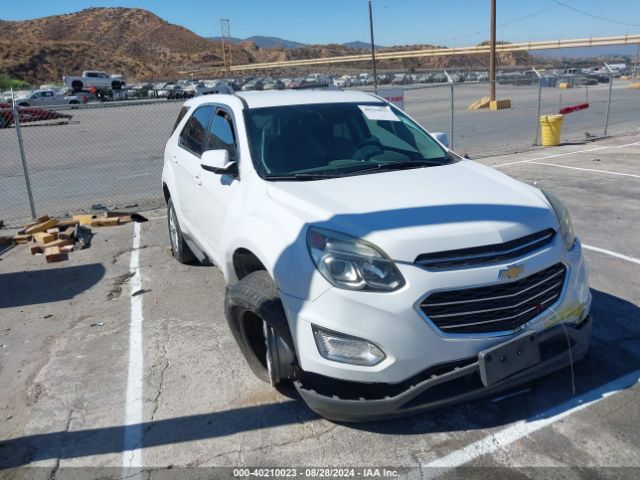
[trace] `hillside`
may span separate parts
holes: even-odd
[[[201,37],[181,26],[172,24],[145,10],[128,8],[91,8],[74,13],[21,21],[0,21],[0,72],[36,85],[60,81],[63,75],[73,75],[87,69],[97,69],[125,75],[129,81],[176,79],[192,72],[202,75],[214,75],[222,65],[222,42]],[[359,48],[363,43],[316,45],[306,45],[273,37],[253,37],[231,45],[233,65],[347,55],[364,52]],[[379,68],[433,68],[483,66],[487,59],[481,56],[443,57],[381,62]],[[528,53],[508,53],[499,55],[500,65],[525,65],[531,63]],[[426,48],[428,44],[386,48],[380,50],[400,50]],[[362,68],[362,64],[342,65],[338,68]]]
[[[22,21],[0,21],[0,71],[5,71],[14,77],[37,83],[60,80],[63,74],[76,74],[85,69],[102,69],[115,73],[122,73],[131,78],[151,79],[174,74],[176,70],[202,64],[221,65],[221,43],[205,39],[181,26],[170,24],[152,13],[139,9],[115,8],[92,8],[75,13]],[[234,46],[233,57],[237,62],[247,63],[254,60],[240,48]]]

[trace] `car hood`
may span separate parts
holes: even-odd
[[[443,166],[361,175],[327,180],[291,182],[269,182],[267,189],[269,197],[299,218],[303,228],[312,225],[364,238],[383,249],[392,259],[413,262],[419,254],[501,243],[549,228],[557,229],[557,221],[554,213],[539,190],[509,177],[495,170],[472,161],[466,160]]]

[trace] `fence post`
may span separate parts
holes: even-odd
[[[37,218],[33,197],[27,165],[23,142],[20,125],[19,114],[19,109],[14,103],[12,107],[13,112],[13,117],[16,130],[21,158],[29,201],[31,213],[33,219]]]
[[[612,92],[613,76],[613,71],[607,63],[605,63],[605,66],[609,72],[609,83],[608,100],[607,105],[604,132],[605,137],[607,134],[609,121],[611,101]]]
[[[454,83],[451,77],[445,69],[444,73],[450,85],[450,131],[449,148],[453,149],[454,139]]]
[[[542,83],[542,77],[540,73],[533,66],[532,68],[533,72],[535,73],[538,79],[538,90],[537,109],[537,113],[535,121],[536,127],[536,131],[533,146],[537,146],[539,144],[538,142],[540,130],[541,101]]]

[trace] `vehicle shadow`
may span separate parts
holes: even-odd
[[[100,281],[105,274],[105,267],[99,263],[83,265],[27,271],[0,273],[0,308],[5,308],[53,302],[72,299],[78,294],[90,288]]]
[[[640,336],[640,308],[630,302],[597,290],[593,290],[594,337],[590,353],[583,361],[575,365],[576,396],[572,393],[570,369],[566,368],[534,383],[531,393],[496,402],[489,398],[400,419],[362,424],[346,424],[349,428],[382,434],[399,435],[419,435],[429,433],[464,431],[496,427],[520,420],[535,420],[543,412],[562,413],[560,406],[572,406],[570,399],[600,387],[596,395],[601,396],[620,387],[602,388],[620,377],[640,371],[640,359],[638,343]],[[142,447],[147,448],[217,438],[239,433],[295,424],[320,419],[299,400],[286,400],[278,403],[258,405],[202,414],[151,421],[129,426],[118,426],[70,431],[65,430],[29,435],[0,441],[0,468],[13,468],[48,459],[70,459],[125,451],[125,442],[131,430],[141,431],[143,436]],[[580,400],[588,401],[597,399],[592,396]],[[289,390],[290,397],[296,394]]]

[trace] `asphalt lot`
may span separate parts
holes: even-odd
[[[44,124],[26,124],[22,130],[23,141],[37,213],[58,214],[86,209],[96,204],[119,207],[136,204],[143,209],[161,205],[159,182],[164,146],[177,116],[182,101],[163,102],[110,103],[66,111],[74,116],[70,121]],[[453,146],[459,153],[478,158],[499,154],[531,150],[536,134],[538,86],[497,86],[497,97],[511,99],[513,108],[496,112],[467,110],[468,105],[487,94],[487,84],[455,84]],[[587,88],[583,87],[566,90],[555,88],[542,88],[541,114],[557,113],[560,107],[590,101],[590,109],[565,116],[562,142],[580,142],[603,135],[609,86],[602,84]],[[0,130],[0,216],[5,222],[25,219],[30,216],[28,198],[15,129]],[[405,93],[405,109],[429,130],[450,132],[450,89],[448,85],[424,87],[414,86]],[[614,80],[608,133],[636,131],[640,124],[640,90],[628,90],[628,81]]]
[[[526,182],[534,183],[557,194],[569,207],[589,265],[593,302],[594,330],[590,354],[574,368],[575,395],[569,368],[526,386],[526,391],[503,400],[490,398],[400,420],[359,425],[339,425],[317,417],[291,392],[278,392],[253,377],[232,338],[223,315],[224,285],[216,267],[183,266],[171,259],[163,209],[146,212],[151,221],[139,225],[141,238],[134,240],[134,225],[97,229],[91,249],[72,253],[68,262],[47,265],[18,246],[0,254],[0,468],[31,466],[44,476],[75,472],[67,467],[105,467],[99,471],[74,470],[93,476],[121,476],[123,465],[139,462],[144,469],[167,473],[181,466],[386,466],[400,469],[409,478],[428,478],[444,474],[446,467],[521,467],[515,470],[474,469],[458,471],[466,477],[553,478],[637,478],[640,470],[640,243],[640,134],[634,134],[581,145],[571,145],[520,154],[486,158],[481,161]],[[0,470],[0,478],[22,478],[34,471]]]

